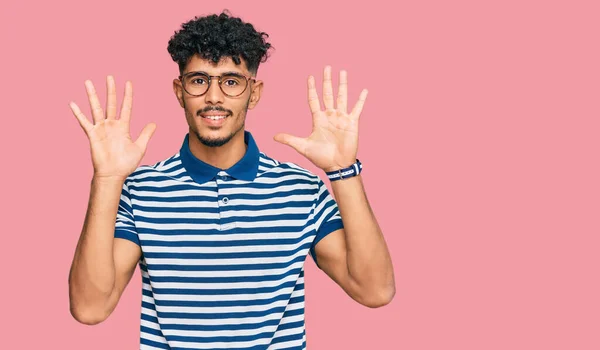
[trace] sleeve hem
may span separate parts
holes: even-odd
[[[122,229],[116,229],[114,233],[114,237],[128,240],[136,244],[136,245],[140,246],[139,238],[138,238],[137,234],[134,233],[130,231]]]
[[[318,263],[315,248],[318,243],[329,234],[339,229],[342,229],[344,226],[341,218],[337,218],[322,224],[312,244],[310,249],[310,253],[315,263],[320,270],[321,268]]]

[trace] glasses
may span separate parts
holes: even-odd
[[[250,80],[255,80],[254,78],[237,73],[228,73],[218,76],[213,76],[200,72],[189,72],[179,77],[185,91],[192,96],[203,96],[209,89],[213,78],[217,78],[219,87],[224,94],[229,97],[237,97],[243,94],[247,89]]]

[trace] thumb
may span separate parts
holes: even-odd
[[[151,138],[157,126],[155,123],[148,123],[143,129],[137,140],[136,139],[135,144],[143,150],[145,151],[150,138]]]
[[[274,136],[274,140],[278,142],[289,146],[295,149],[299,153],[304,155],[307,141],[306,139],[290,135],[288,134],[280,133]]]

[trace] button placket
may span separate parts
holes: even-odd
[[[235,223],[223,223],[220,213],[225,208],[221,208],[229,205],[230,199],[226,195],[222,194],[221,187],[220,189],[218,185],[226,182],[229,178],[228,174],[224,172],[220,172],[217,176],[217,192],[218,197],[219,217],[219,230],[223,231],[235,228]]]

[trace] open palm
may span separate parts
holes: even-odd
[[[308,80],[308,102],[313,118],[313,127],[311,135],[307,139],[283,133],[277,134],[274,139],[293,148],[308,159],[318,167],[326,171],[332,171],[347,167],[355,162],[358,146],[358,128],[359,118],[367,96],[367,90],[362,91],[357,102],[351,112],[347,113],[347,75],[346,71],[341,71],[336,106],[334,106],[334,98],[331,75],[331,67],[327,66],[324,70],[323,91],[323,99],[325,110],[321,110],[314,77],[310,76]]]
[[[116,118],[117,104],[115,82],[111,75],[107,79],[107,106],[105,115],[93,85],[90,80],[85,82],[86,88],[93,116],[94,124],[92,124],[75,103],[71,102],[70,107],[89,139],[94,169],[94,177],[106,177],[125,178],[139,166],[147,147],[148,142],[156,128],[154,123],[147,124],[136,141],[132,141],[130,134],[130,123],[133,95],[131,82],[127,82],[125,88],[125,95],[121,110],[120,118]]]

